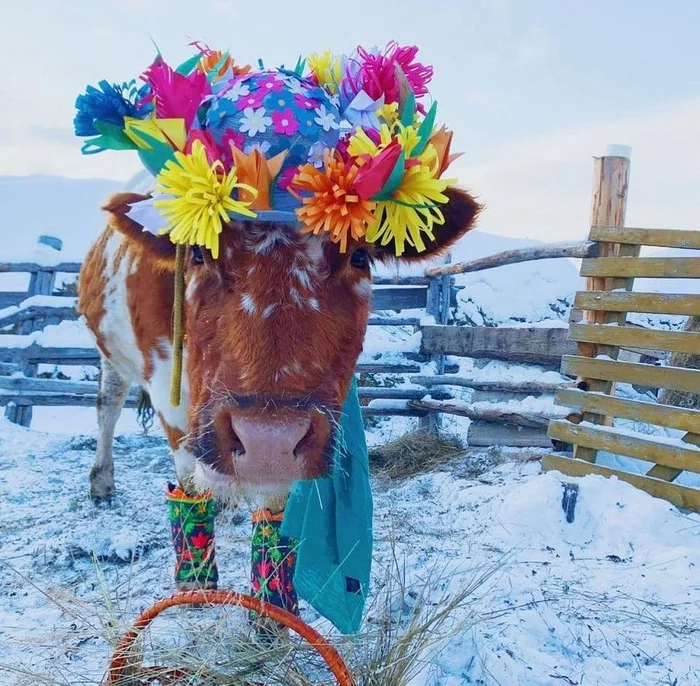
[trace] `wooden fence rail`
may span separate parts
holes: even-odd
[[[618,360],[622,346],[688,353],[700,352],[700,332],[647,330],[626,325],[627,312],[700,315],[700,295],[632,293],[633,279],[641,277],[700,279],[700,257],[639,257],[642,246],[667,247],[700,250],[700,231],[659,229],[624,228],[628,160],[624,158],[599,158],[596,162],[594,203],[589,239],[600,243],[599,257],[582,259],[581,275],[588,277],[587,290],[576,295],[575,304],[586,311],[585,323],[570,325],[569,340],[578,346],[577,353],[563,356],[561,372],[578,378],[577,388],[559,388],[555,395],[556,403],[574,410],[567,419],[550,421],[548,432],[550,438],[573,446],[573,457],[555,453],[543,457],[543,467],[575,476],[594,474],[617,477],[681,507],[700,511],[700,489],[674,483],[683,472],[700,473],[700,411],[618,397],[617,384],[625,383],[646,387],[678,390],[700,395],[700,370]],[[637,467],[644,473],[634,473],[633,468],[615,468],[597,464],[601,452],[639,460]],[[616,424],[616,418],[679,431],[677,438],[667,438],[661,430],[650,434]]]

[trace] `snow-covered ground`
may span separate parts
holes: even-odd
[[[423,475],[401,483],[375,482],[375,589],[380,587],[397,559],[408,588],[424,589],[428,580],[435,600],[457,592],[487,570],[486,580],[453,619],[465,627],[432,651],[413,686],[588,684],[613,685],[691,684],[700,683],[700,515],[688,515],[621,482],[593,476],[575,480],[581,486],[573,524],[568,524],[561,506],[563,477],[555,473],[541,474],[538,462],[527,462],[519,451],[473,451],[445,472]],[[118,494],[112,508],[95,508],[87,497],[87,480],[95,443],[94,433],[64,437],[26,430],[0,420],[1,559],[0,576],[0,683],[5,684],[75,683],[99,683],[111,651],[107,640],[149,604],[172,591],[173,554],[170,546],[164,495],[165,482],[174,475],[163,437],[121,433],[115,443]],[[248,518],[223,514],[216,527],[221,586],[245,589],[249,559]],[[307,608],[303,617],[325,632],[327,624]]]

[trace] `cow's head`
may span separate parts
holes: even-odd
[[[448,188],[449,201],[443,208],[445,223],[435,229],[436,240],[420,255],[409,247],[401,258],[375,244],[355,242],[342,254],[326,235],[303,234],[296,226],[276,223],[232,222],[222,231],[219,257],[215,261],[205,249],[186,248],[186,357],[190,404],[188,446],[212,481],[251,484],[272,492],[286,490],[293,480],[315,478],[328,472],[332,435],[360,353],[370,310],[372,262],[427,259],[445,250],[473,226],[480,207],[466,191]],[[152,255],[166,268],[163,278],[171,278],[175,249],[168,239],[145,232],[125,214],[131,205],[145,196],[125,193],[114,198],[106,208],[112,213],[111,224]]]

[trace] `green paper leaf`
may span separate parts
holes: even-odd
[[[393,170],[382,188],[376,195],[371,198],[373,200],[387,200],[391,199],[391,194],[400,186],[405,170],[405,151],[402,150]]]
[[[130,150],[138,148],[125,134],[123,128],[115,124],[108,122],[94,121],[95,128],[102,134],[100,137],[91,139],[89,143],[95,144],[105,149],[120,150]]]
[[[418,129],[419,141],[416,145],[412,153],[412,157],[418,157],[425,149],[432,134],[436,117],[437,107],[437,102],[435,101],[432,105],[426,116]]]
[[[190,74],[192,70],[196,67],[200,60],[202,56],[198,53],[185,61],[181,65],[176,68],[176,73],[186,76]]]
[[[299,56],[294,71],[297,75],[301,77],[305,68],[306,64],[306,59]]]
[[[413,124],[416,111],[416,100],[413,92],[412,91],[403,107],[402,113],[400,112],[402,126],[412,126]]]
[[[151,174],[157,176],[160,171],[168,161],[175,161],[174,150],[168,145],[144,133],[139,131],[137,136],[151,146],[152,150],[139,149],[138,153],[141,160]]]

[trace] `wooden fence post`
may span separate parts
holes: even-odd
[[[590,219],[590,227],[609,227],[624,228],[627,203],[629,182],[631,147],[619,145],[610,145],[605,156],[594,159],[593,192]],[[588,291],[632,290],[634,278],[588,277],[585,285]],[[599,257],[634,257],[639,255],[640,246],[606,242],[599,244]],[[591,324],[625,324],[627,312],[585,311],[584,316],[585,322]],[[579,355],[590,357],[606,355],[613,359],[617,359],[619,349],[615,346],[579,343]],[[614,382],[592,379],[586,381],[589,390],[612,394]],[[595,449],[576,445],[574,449],[574,456],[595,463],[597,453]],[[613,422],[603,415],[585,412],[582,420],[598,424],[608,424]]]
[[[27,297],[38,295],[52,295],[55,286],[56,272],[52,267],[46,267],[31,273]],[[5,415],[8,420],[26,427],[30,427],[33,411],[32,405],[26,405],[14,403],[6,405]],[[27,319],[20,324],[19,334],[26,335],[43,328],[47,322],[44,317],[40,316]],[[40,235],[37,243],[41,246],[47,246],[57,251],[61,250],[63,246],[61,239],[47,235]],[[23,360],[22,371],[26,377],[36,377],[38,364]]]
[[[430,277],[426,298],[426,315],[434,317],[436,324],[447,324],[449,320],[449,313],[452,284],[453,280],[451,276]],[[438,433],[441,425],[441,418],[439,413],[431,412],[425,416],[419,419],[419,428],[430,433]],[[435,362],[437,376],[444,374],[445,366],[445,354],[431,355],[431,361]],[[452,256],[448,253],[444,258],[443,263],[449,264]]]

